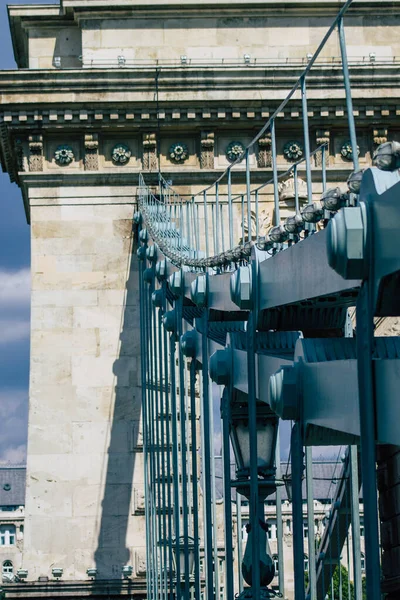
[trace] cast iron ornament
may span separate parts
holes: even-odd
[[[71,147],[67,145],[60,145],[62,146],[58,146],[56,150],[54,155],[56,163],[60,165],[69,165],[74,159],[74,155],[73,151]]]
[[[303,151],[303,147],[301,143],[296,141],[289,141],[284,145],[283,153],[285,157],[288,161],[296,161],[302,158],[304,153]]]
[[[130,159],[132,154],[130,148],[126,145],[121,143],[115,145],[112,150],[112,160],[114,164],[120,165],[124,165],[128,163]]]
[[[179,164],[184,162],[189,156],[189,150],[186,144],[179,142],[172,144],[169,150],[169,157],[172,162]]]
[[[232,162],[236,161],[239,157],[243,155],[245,151],[245,147],[243,143],[237,141],[233,141],[227,146],[226,151],[226,156],[228,160],[228,161]]]
[[[342,145],[341,150],[341,154],[342,158],[349,161],[353,160],[353,155],[351,141],[347,141]],[[358,144],[357,146],[357,154],[359,157],[360,153],[360,150]]]

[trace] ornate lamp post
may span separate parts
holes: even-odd
[[[173,553],[175,572],[177,571],[176,567],[179,560],[180,572],[180,582],[179,582],[181,590],[181,598],[184,598],[185,580],[187,576],[189,579],[189,586],[192,582],[194,570],[195,552],[195,542],[194,538],[190,537],[187,538],[187,544],[185,548],[185,538],[183,535],[173,542]],[[185,564],[186,548],[189,555],[189,573],[185,573]]]
[[[261,597],[265,599],[275,597],[276,593],[266,587],[273,581],[275,573],[274,563],[270,552],[267,535],[269,525],[265,522],[264,507],[265,499],[276,490],[277,482],[275,478],[275,455],[278,426],[278,419],[266,403],[257,403],[257,427],[256,432],[250,432],[247,402],[232,400],[231,404],[230,419],[230,435],[237,466],[237,480],[233,483],[241,494],[250,500],[250,437],[255,434],[257,439],[258,502],[256,519],[251,520],[259,526],[258,538],[259,542],[259,565]],[[244,580],[250,587],[244,590],[238,598],[253,598],[252,586],[254,585],[253,576],[252,559],[253,555],[252,551],[253,537],[252,526],[248,525],[247,529],[248,535],[245,553],[242,564],[242,573]],[[250,503],[250,511],[254,510]]]

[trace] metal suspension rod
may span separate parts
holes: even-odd
[[[203,401],[202,405],[203,441],[204,441],[203,454],[204,462],[203,469],[205,516],[205,524],[204,528],[205,534],[206,585],[207,593],[207,600],[214,600],[215,596],[214,591],[214,571],[213,548],[212,512],[211,473],[211,466],[210,437],[209,390],[208,357],[208,341],[207,337],[208,325],[208,317],[206,309],[203,314],[202,323],[202,383]]]
[[[163,341],[164,357],[165,379],[165,407],[166,429],[167,463],[167,467],[168,479],[167,483],[168,501],[168,547],[169,581],[169,592],[170,600],[173,600],[174,596],[173,564],[173,537],[172,514],[173,509],[172,496],[173,481],[171,477],[171,425],[170,412],[169,371],[169,345],[168,334],[165,328],[163,328]],[[164,280],[162,284],[163,295],[162,304],[164,314],[166,311],[166,283]]]
[[[231,169],[229,169],[228,174],[228,206],[229,228],[229,240],[230,248],[233,248],[234,243],[233,240],[233,218],[232,195],[232,183],[231,179],[232,175],[231,173]]]
[[[365,529],[365,540],[367,599],[374,600],[380,597],[380,562],[376,470],[376,452],[375,441],[376,437],[375,422],[375,401],[374,368],[372,358],[374,345],[373,328],[373,314],[370,298],[370,283],[367,279],[362,285],[357,301],[357,357],[359,397],[361,456],[361,468],[363,488],[364,516],[365,521],[368,525]]]
[[[145,325],[144,289],[143,273],[144,269],[144,261],[139,261],[139,294],[140,302],[139,306],[140,310],[140,336],[142,352],[141,357],[141,372],[142,394],[142,411],[143,433],[143,447],[144,469],[145,504],[146,504],[149,497],[148,476],[147,423],[147,407],[146,390],[147,392],[146,377],[147,341],[144,329]],[[146,543],[146,565],[151,566],[150,557],[148,536],[150,531],[150,513],[147,505],[145,512],[145,520],[147,536]],[[151,598],[150,578],[146,578],[147,596]]]
[[[293,538],[294,544],[293,548],[294,558],[295,588],[295,600],[305,600],[304,571],[304,542],[303,531],[302,490],[303,464],[303,443],[301,429],[301,423],[295,422],[291,435],[291,451],[292,473],[292,493],[293,527]]]
[[[172,333],[170,337],[170,366],[171,388],[171,413],[172,435],[172,445],[173,479],[174,483],[173,487],[174,497],[174,524],[176,561],[176,592],[178,598],[180,594],[180,585],[181,577],[179,555],[180,519],[179,477],[179,467],[178,444],[177,419],[176,383],[175,361],[176,334]]]
[[[274,223],[276,226],[280,224],[280,215],[279,198],[278,181],[277,162],[276,139],[275,124],[275,120],[271,120],[271,146],[272,158],[273,176],[274,198],[274,205],[275,221]]]
[[[233,547],[232,526],[231,528],[232,518],[231,485],[230,460],[230,444],[229,433],[230,411],[230,394],[225,387],[221,402],[222,432],[223,466],[224,480],[223,478],[224,488],[224,501],[225,523],[225,540],[226,588],[226,598],[234,598],[233,567]],[[238,537],[237,543],[241,544],[241,539]],[[229,391],[232,392],[231,388]]]
[[[247,148],[245,162],[246,166],[246,186],[247,208],[248,234],[248,241],[251,242],[251,223],[252,225],[251,218],[251,194],[250,171],[250,160],[249,151]]]
[[[185,400],[186,398],[185,391],[184,360],[180,351],[178,354],[179,374],[179,386],[180,408],[179,414],[180,422],[180,437],[181,459],[181,477],[183,526],[184,550],[184,583],[185,597],[189,598],[190,591],[189,568],[189,544],[188,513],[188,498],[187,494],[188,488],[187,465],[186,430],[186,409]],[[181,295],[176,303],[178,339],[182,336],[183,303],[183,295]]]
[[[197,458],[197,438],[196,401],[195,387],[196,377],[196,361],[194,358],[190,364],[190,401],[191,423],[191,439],[192,449],[191,453],[192,463],[192,484],[193,506],[194,511],[193,515],[194,541],[194,559],[195,569],[194,573],[195,583],[195,600],[200,599],[201,590],[200,587],[200,561],[199,518],[198,481]]]
[[[313,464],[312,457],[312,447],[306,447],[306,485],[307,507],[308,537],[309,577],[311,600],[317,600],[316,569],[315,542],[314,515],[314,505],[313,482],[313,472],[312,468]]]
[[[282,490],[281,486],[277,486],[276,493],[276,510],[277,532],[278,567],[278,574],[279,590],[283,597],[285,596],[284,573],[283,541],[282,502]],[[276,446],[276,477],[278,481],[282,478],[280,456],[281,456],[280,449],[280,438],[279,429],[278,427]]]
[[[306,159],[306,175],[307,189],[308,203],[311,204],[312,202],[312,180],[311,171],[310,148],[309,132],[308,111],[307,97],[306,86],[306,79],[304,75],[301,80],[302,113],[303,126],[304,144],[305,153]]]
[[[357,142],[355,124],[351,91],[350,79],[347,55],[344,26],[343,17],[340,17],[338,21],[338,26],[342,65],[346,98],[347,112],[350,138],[352,149],[352,158],[355,171],[359,169],[358,149]]]

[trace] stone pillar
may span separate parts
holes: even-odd
[[[259,168],[267,168],[272,167],[272,156],[271,145],[272,143],[271,138],[271,134],[269,131],[266,135],[258,140],[258,149],[257,162]]]
[[[202,169],[214,169],[214,144],[215,146],[214,132],[202,132],[201,137],[201,146],[200,163]]]
[[[157,145],[157,133],[144,133],[143,140],[143,170],[158,170]]]
[[[35,135],[29,135],[29,171],[35,172],[39,171],[43,171],[43,136],[39,134]]]
[[[329,162],[330,140],[330,130],[316,130],[316,147],[318,147],[326,142],[327,146],[325,151],[326,161],[326,166],[329,166]],[[319,152],[314,155],[315,161],[315,167],[322,167],[322,152]]]
[[[136,208],[135,185],[95,185],[91,177],[78,186],[64,174],[62,185],[54,184],[52,173],[44,173],[40,187],[28,188],[31,221],[32,277],[31,345],[26,507],[23,567],[29,570],[29,580],[36,581],[39,575],[51,576],[52,567],[64,568],[63,581],[88,581],[86,569],[97,568],[97,580],[119,580],[122,586],[122,566],[136,564],[139,556],[145,556],[145,524],[143,516],[135,516],[132,501],[132,487],[143,487],[143,456],[139,438],[141,412],[138,271],[132,229],[132,218]]]
[[[84,143],[84,148],[85,152],[84,157],[84,164],[85,170],[92,171],[97,171],[99,168],[99,147],[98,134],[94,133],[89,134],[85,134]]]

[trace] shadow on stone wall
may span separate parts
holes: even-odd
[[[125,303],[121,312],[121,331],[118,357],[113,364],[115,399],[113,413],[110,417],[110,439],[105,467],[104,484],[104,494],[99,511],[100,518],[98,544],[95,554],[95,565],[97,569],[97,580],[113,579],[113,594],[123,587],[122,568],[127,565],[132,565],[135,573],[135,555],[131,556],[129,548],[133,546],[135,537],[141,547],[145,545],[145,540],[140,538],[140,532],[129,532],[129,523],[132,518],[132,505],[133,483],[137,454],[142,452],[142,448],[139,444],[139,427],[141,411],[140,372],[140,351],[138,273],[135,242],[132,237],[131,247],[128,257]],[[132,232],[132,221],[125,220],[126,230]],[[114,580],[121,580],[119,584]]]

